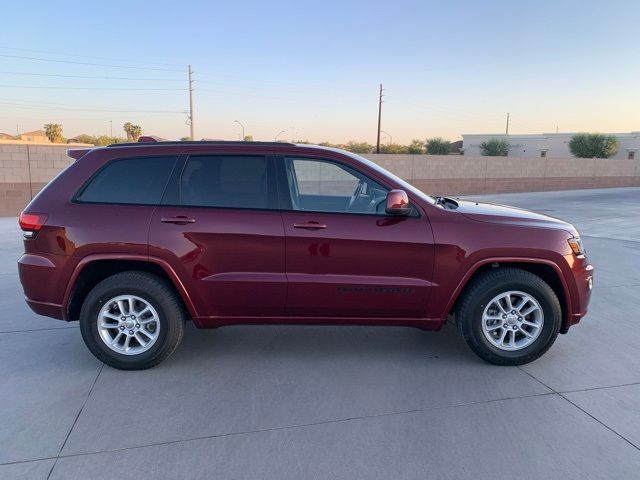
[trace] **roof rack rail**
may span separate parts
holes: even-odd
[[[168,141],[151,139],[154,137],[139,137],[144,139],[137,142],[117,143],[111,144],[107,146],[108,148],[113,147],[129,147],[133,146],[146,147],[156,145],[221,145],[270,146],[296,146],[292,143],[267,141],[235,141],[213,140],[191,141]]]

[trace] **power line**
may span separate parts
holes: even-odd
[[[0,105],[10,106],[14,106],[22,108],[40,110],[65,111],[86,111],[95,112],[118,113],[135,113],[139,112],[146,113],[161,113],[184,114],[186,111],[170,110],[164,110],[124,109],[88,108],[79,108],[71,106],[54,106],[50,105],[40,106],[27,104],[23,104],[16,102],[8,102],[0,101]]]
[[[38,89],[67,90],[89,90],[112,91],[183,91],[183,88],[123,88],[101,87],[71,87],[49,86],[36,86],[28,85],[30,86],[20,85],[0,85],[0,88],[15,88]]]
[[[118,80],[148,81],[177,81],[182,82],[182,79],[151,78],[135,77],[124,77],[102,76],[69,75],[61,74],[51,74],[45,73],[25,72],[0,71],[0,74],[20,75],[31,76],[38,76],[53,77],[68,78],[91,79]]]
[[[129,66],[113,64],[105,64],[89,62],[83,62],[68,60],[51,59],[39,57],[20,56],[16,55],[0,54],[0,57],[9,58],[22,59],[36,61],[82,65],[95,66],[114,68],[160,71],[183,72],[183,70],[152,67]]]
[[[156,62],[142,61],[138,59],[130,62],[120,58],[106,57],[101,57],[93,55],[82,55],[51,51],[19,48],[14,47],[0,46],[0,49],[26,52],[30,52],[63,56],[81,58],[86,58],[103,60],[114,61],[124,61],[127,63],[146,64],[155,65],[160,65],[182,67],[187,66],[183,64],[160,62]]]

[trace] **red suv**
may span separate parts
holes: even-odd
[[[19,217],[26,251],[17,263],[27,302],[35,313],[69,321],[78,320],[85,344],[99,360],[121,370],[154,367],[170,355],[181,341],[187,318],[201,329],[240,324],[400,325],[436,331],[450,318],[475,354],[494,364],[515,365],[535,360],[587,312],[594,268],[588,263],[576,228],[560,220],[521,209],[427,195],[366,159],[341,150],[306,145],[254,142],[157,142],[120,145],[68,152],[77,160],[43,189]]]

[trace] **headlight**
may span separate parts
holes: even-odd
[[[585,251],[580,237],[576,237],[568,239],[568,242],[571,248],[572,252],[576,255],[584,255]]]

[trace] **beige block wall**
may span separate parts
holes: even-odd
[[[88,146],[83,144],[50,144],[25,143],[14,141],[2,141],[0,145],[0,216],[13,216],[18,214],[38,192],[53,178],[74,160],[65,154],[68,148],[80,148]]]
[[[372,154],[366,157],[428,193],[453,195],[554,190],[630,186],[640,186],[640,160],[555,158],[488,157],[412,155]],[[0,145],[0,216],[16,216],[41,188],[73,161],[66,153],[68,148],[79,148],[88,146],[79,144],[39,144],[2,141]]]
[[[424,191],[436,194],[472,194],[576,189],[583,188],[598,188],[628,186],[640,186],[640,160],[559,158],[490,157],[411,155],[370,154],[365,157],[390,170]]]

